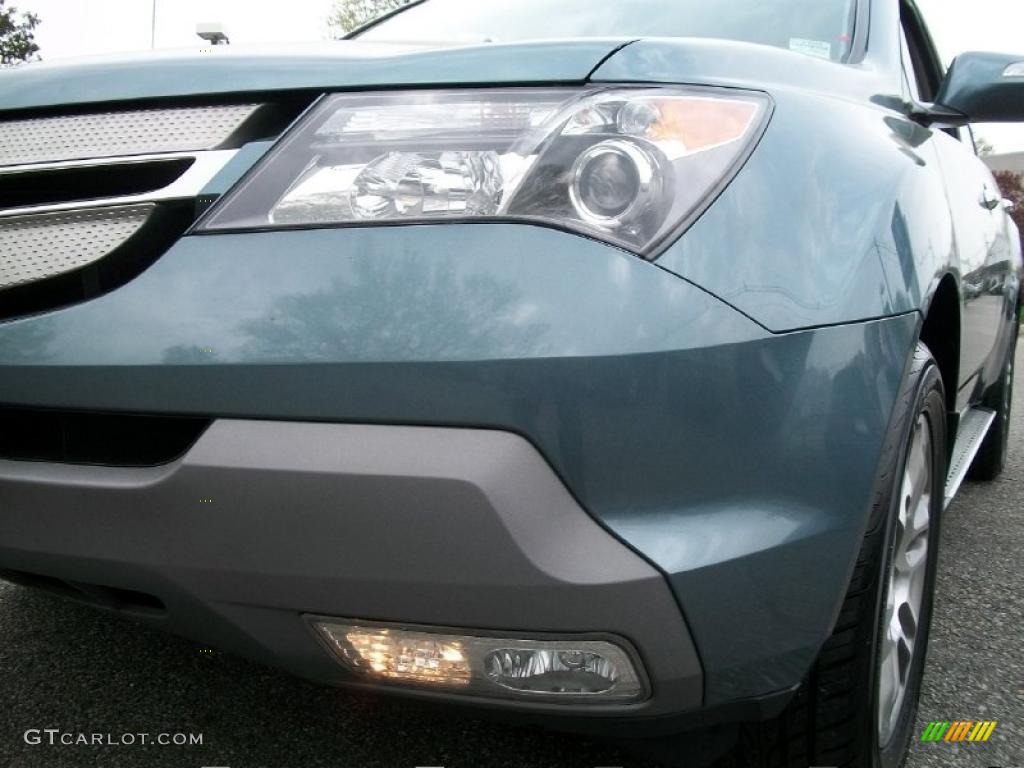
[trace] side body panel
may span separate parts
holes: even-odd
[[[775,333],[927,310],[943,276],[952,275],[961,296],[961,358],[957,410],[977,402],[997,377],[1006,340],[1014,330],[1013,312],[1020,278],[1019,266],[1011,266],[1014,247],[1005,210],[981,208],[983,195],[995,195],[994,180],[970,150],[937,127],[926,127],[912,119],[900,72],[898,3],[872,3],[870,56],[852,68],[809,59],[798,74],[788,70],[790,52],[766,51],[757,70],[745,49],[720,48],[719,59],[697,56],[693,41],[643,40],[622,49],[593,74],[596,81],[697,82],[771,92],[776,107],[760,144],[736,178],[686,234],[660,256],[658,264],[708,290]]]
[[[915,123],[893,107],[900,97],[879,95],[859,100],[808,88],[794,88],[783,79],[771,82],[752,71],[745,80],[736,75],[721,84],[768,90],[776,103],[772,120],[760,144],[732,184],[682,238],[662,255],[658,264],[714,293],[774,332],[856,321],[919,310],[953,260],[952,224],[937,158],[930,143],[934,132]],[[646,69],[659,81],[687,80],[687,48],[672,41],[642,41],[625,48],[595,73],[595,79],[614,81],[643,78]],[[832,67],[838,78],[860,77],[862,88],[884,88],[885,82],[868,72],[839,73],[845,68],[823,61],[807,65]]]
[[[990,364],[1000,369],[1005,345],[1001,344],[1007,319],[1016,303],[1016,274],[1018,270],[1007,224],[1008,215],[1001,204],[998,186],[988,168],[977,158],[969,140],[960,141],[942,132],[935,134],[933,142],[940,161],[955,226],[956,254],[961,273],[962,333],[959,385],[956,402],[958,409],[964,408],[979,397],[988,379],[998,372],[989,370]]]

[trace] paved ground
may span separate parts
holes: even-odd
[[[909,768],[975,768],[1024,766],[1024,558],[1024,380],[1018,377],[1014,406],[1015,419],[1011,432],[1010,462],[1003,476],[994,484],[966,484],[944,520],[936,610],[919,714],[919,733],[932,720],[995,720],[999,723],[988,743],[955,745],[947,743],[915,745],[907,764]],[[1017,354],[1018,371],[1024,364],[1024,342]]]
[[[196,646],[81,607],[18,588],[0,584],[0,767],[114,766],[124,768],[227,766],[232,768],[329,766],[335,768],[446,766],[481,768],[577,768],[618,765],[640,768],[636,759],[585,739],[462,719],[408,704],[367,699],[316,687],[231,656],[202,654]],[[968,486],[946,519],[936,619],[918,730],[929,720],[990,719],[1000,721],[989,744],[920,744],[910,756],[909,768],[975,768],[1024,766],[1024,575],[1024,420],[1016,420],[1012,463],[1003,479],[989,486]],[[203,746],[32,746],[23,741],[27,728],[92,733],[202,733]],[[1024,415],[1024,385],[1018,389],[1016,412]]]

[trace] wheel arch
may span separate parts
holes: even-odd
[[[951,437],[946,450],[950,451],[956,435],[956,400],[959,384],[962,335],[961,300],[957,279],[950,273],[946,273],[939,281],[922,310],[923,320],[919,338],[928,348],[938,365],[946,395],[946,405],[948,416],[948,433]]]

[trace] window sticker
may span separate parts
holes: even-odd
[[[831,60],[832,56],[832,46],[829,42],[798,38],[791,38],[789,41],[789,49],[793,51],[801,53],[819,58]]]

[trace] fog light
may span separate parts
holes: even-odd
[[[483,696],[510,698],[540,698],[577,703],[619,703],[636,701],[644,698],[645,690],[631,657],[618,642],[588,638],[574,639],[516,639],[456,634],[372,623],[343,623],[330,620],[315,620],[313,625],[332,651],[350,671],[370,680]]]
[[[366,630],[353,627],[344,632],[346,656],[356,663],[356,668],[379,676],[423,683],[446,683],[450,685],[464,685],[470,681],[470,670],[462,649],[462,643],[457,640],[383,630]],[[325,627],[328,634],[335,640],[331,627]]]
[[[485,665],[488,675],[495,683],[514,690],[554,693],[602,693],[611,688],[619,676],[618,670],[608,658],[597,653],[574,649],[566,651],[500,649],[486,654]]]

